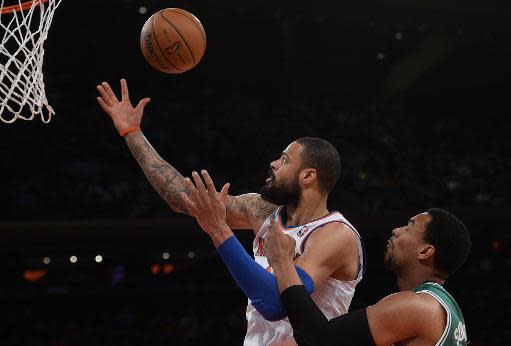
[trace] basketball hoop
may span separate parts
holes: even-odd
[[[48,123],[55,112],[46,99],[45,89],[42,70],[44,53],[43,44],[47,37],[54,13],[62,0],[36,0],[24,2],[18,0],[18,4],[10,6],[4,6],[4,0],[0,0],[0,27],[3,32],[0,42],[0,120],[6,123],[13,123],[16,119],[31,120],[38,114],[44,123]]]

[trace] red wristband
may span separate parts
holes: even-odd
[[[129,133],[142,130],[139,128],[141,127],[129,127],[119,131],[120,136],[124,137],[125,136]]]

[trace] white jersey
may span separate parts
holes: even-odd
[[[362,278],[364,263],[364,258],[362,244],[360,236],[354,227],[338,212],[332,212],[325,216],[301,226],[286,226],[282,221],[282,207],[275,212],[279,215],[279,220],[285,233],[296,240],[296,254],[301,255],[305,247],[306,241],[315,230],[329,223],[336,222],[345,224],[358,235],[359,271],[356,279],[351,281],[340,281],[330,277],[321,286],[316,288],[311,297],[324,314],[329,320],[347,312],[355,291],[355,287]],[[246,313],[247,323],[247,332],[244,342],[244,346],[281,345],[296,345],[291,325],[288,318],[274,322],[266,321],[253,306],[249,300]],[[270,269],[267,259],[264,255],[264,239],[271,220],[276,215],[272,214],[265,220],[253,242],[254,260],[266,270]]]

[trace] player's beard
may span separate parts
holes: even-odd
[[[276,183],[275,176],[271,170],[270,172],[271,180],[266,182],[264,186],[261,188],[260,193],[261,197],[266,201],[276,205],[297,206],[300,198],[300,189],[298,183],[298,175],[295,176],[291,181],[287,182]]]
[[[398,274],[399,270],[399,266],[392,254],[393,249],[391,249],[387,247],[384,254],[384,267],[396,274]]]
[[[392,255],[390,254],[389,249],[386,249],[384,255],[384,265],[387,269],[392,270],[393,266],[394,266],[392,258]]]

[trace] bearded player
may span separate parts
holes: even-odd
[[[236,196],[227,196],[228,185],[224,186],[226,213],[226,230],[208,232],[219,254],[240,287],[249,299],[246,315],[248,324],[244,345],[296,345],[291,327],[280,299],[278,286],[264,253],[266,232],[272,219],[277,218],[285,233],[295,239],[296,244],[294,264],[302,283],[327,319],[332,319],[347,312],[358,283],[363,277],[364,259],[360,236],[354,227],[338,212],[330,212],[327,208],[327,200],[340,175],[341,165],[338,152],[330,143],[322,139],[306,137],[298,139],[290,144],[276,161],[270,162],[270,175],[260,193],[253,193]],[[210,176],[203,170],[205,185],[197,172],[192,172],[195,187],[189,178],[185,178],[173,167],[161,158],[144,136],[140,128],[144,108],[151,99],[146,98],[141,100],[135,108],[130,104],[127,82],[122,79],[120,101],[106,81],[96,87],[101,95],[97,99],[102,109],[111,117],[118,132],[125,140],[131,152],[153,187],[175,212],[192,214],[187,207],[187,198],[198,191],[215,191]],[[229,229],[252,229],[256,234],[253,246],[255,260],[249,256]],[[207,231],[208,225],[200,225]]]

